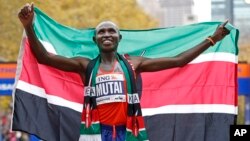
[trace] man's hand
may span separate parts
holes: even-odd
[[[226,28],[225,27],[225,26],[228,22],[228,20],[227,20],[219,26],[211,37],[212,39],[215,43],[221,40],[227,35],[231,32]]]
[[[19,12],[18,15],[19,19],[23,25],[24,27],[25,28],[33,25],[32,24],[32,23],[34,15],[34,7],[33,3],[31,4],[28,3],[24,6],[23,7]]]

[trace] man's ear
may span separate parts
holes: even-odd
[[[96,42],[96,37],[94,35],[93,38],[92,38],[94,42],[95,44]]]
[[[121,33],[119,36],[119,41],[121,41],[122,37]]]

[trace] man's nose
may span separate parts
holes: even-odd
[[[111,34],[107,31],[103,33],[105,34],[102,36],[106,37],[109,37],[110,35]]]

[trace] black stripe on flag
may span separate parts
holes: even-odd
[[[144,117],[145,122],[148,135],[150,141],[229,141],[230,133],[230,125],[235,123],[236,116],[231,114],[209,113],[200,113],[198,114],[164,114]]]
[[[80,133],[81,113],[68,108],[54,105],[47,103],[47,99],[39,97],[18,89],[16,89],[15,95],[15,99],[13,119],[12,129],[15,131],[22,131],[30,133],[35,135],[44,140],[53,141],[76,141],[79,139]]]

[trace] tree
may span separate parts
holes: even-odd
[[[136,0],[90,0],[64,0],[63,2],[59,0],[55,0],[51,1],[49,0],[45,1],[37,0],[33,0],[35,6],[42,10],[48,15],[62,24],[73,27],[78,28],[87,28],[94,27],[101,21],[105,20],[109,20],[113,21],[118,24],[120,28],[127,29],[136,29],[155,28],[157,25],[157,20],[153,19],[144,13],[142,9],[137,6]],[[15,0],[11,1],[5,0],[0,0],[0,51],[0,56],[4,58],[8,61],[16,61],[22,34],[23,30],[22,26],[17,17],[17,14],[20,9],[28,0]]]
[[[240,48],[239,55],[239,61],[250,63],[250,56],[249,58],[250,50],[250,44],[243,44],[238,47]]]

